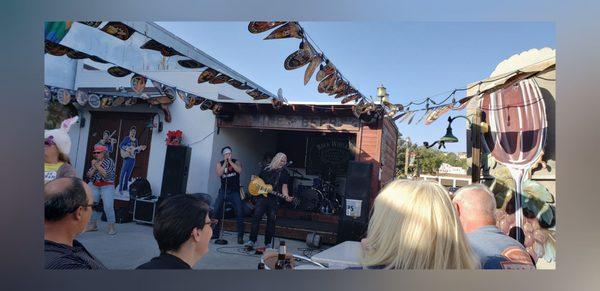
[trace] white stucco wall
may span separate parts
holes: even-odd
[[[210,135],[215,129],[215,118],[212,111],[202,111],[197,107],[186,109],[183,103],[179,98],[174,103],[169,106],[173,120],[170,124],[165,122],[163,132],[159,133],[155,130],[152,137],[152,151],[150,160],[148,166],[148,178],[155,193],[159,195],[163,175],[166,151],[166,143],[165,145],[166,133],[170,130],[181,130],[183,133],[183,142],[192,148],[187,188],[187,193],[202,192],[208,192],[209,170],[214,134]],[[164,122],[164,118],[161,112],[161,116]]]
[[[85,162],[85,152],[88,138],[90,121],[90,113],[87,111],[81,111],[78,123],[73,125],[70,130],[69,133],[71,140],[71,147],[69,155],[72,163],[76,170],[78,176],[83,178],[84,171],[86,167],[84,164]],[[85,121],[84,127],[80,127],[83,118]]]

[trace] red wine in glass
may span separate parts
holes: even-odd
[[[547,131],[547,123],[545,105],[540,89],[533,79],[525,79],[507,87],[493,92],[484,94],[479,102],[482,112],[482,121],[488,122],[489,130],[484,136],[483,141],[486,145],[495,159],[508,168],[516,185],[515,202],[515,218],[517,230],[515,240],[524,241],[520,236],[523,222],[523,213],[521,203],[522,183],[527,178],[526,174],[531,167],[540,157],[545,144]]]

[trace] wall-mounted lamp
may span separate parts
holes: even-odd
[[[465,116],[459,115],[461,116],[448,117],[448,126],[446,130],[446,134],[443,137],[431,144],[427,142],[423,143],[426,148],[432,148],[435,144],[439,144],[438,149],[445,148],[445,143],[454,143],[458,142],[458,138],[453,135],[451,124],[454,120],[459,118],[463,118],[468,121],[469,125],[471,128],[471,132],[473,132],[473,123]],[[480,133],[487,133],[489,129],[488,123],[482,122],[481,121],[480,125]]]
[[[163,131],[163,122],[161,118],[160,113],[155,114],[158,116],[158,123],[156,127],[159,133]],[[148,125],[149,128],[154,128],[154,123],[152,120]]]

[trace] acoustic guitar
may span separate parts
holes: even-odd
[[[285,196],[281,193],[273,191],[273,186],[264,182],[264,180],[257,176],[252,176],[250,182],[248,186],[248,192],[253,196],[261,196],[268,197],[268,195],[274,195],[281,198],[285,199]],[[300,201],[296,198],[293,197],[291,203],[295,207],[299,206]]]

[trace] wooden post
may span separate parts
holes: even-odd
[[[472,183],[477,183],[480,181],[481,163],[481,137],[480,132],[481,116],[481,112],[479,108],[476,108],[474,114],[471,125],[471,130],[472,152],[472,158],[471,175]]]
[[[405,155],[404,172],[405,177],[408,177],[408,170],[410,158],[410,138],[406,138],[408,139],[406,140],[407,146]]]

